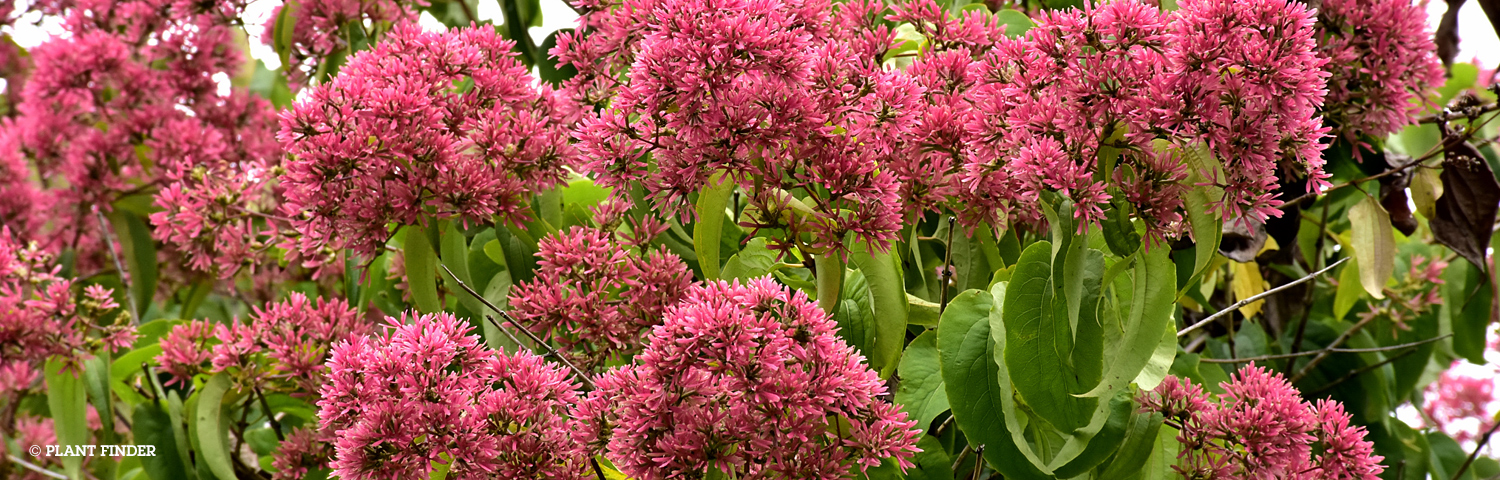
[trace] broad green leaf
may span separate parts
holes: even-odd
[[[485,243],[483,247],[483,251],[488,258],[495,263],[503,266],[507,265],[507,258],[499,240],[497,239],[492,239]]]
[[[114,404],[111,393],[110,359],[108,349],[103,349],[94,356],[83,361],[83,377],[89,401],[93,406],[101,423],[97,443],[101,445],[115,445],[120,444],[115,427]],[[105,457],[93,460],[90,467],[97,475],[107,478],[114,476],[115,461],[113,457]]]
[[[847,343],[868,359],[871,359],[875,334],[875,317],[869,288],[862,271],[850,269],[845,271],[839,308],[834,312],[833,317],[839,329],[838,334]]]
[[[176,445],[177,451],[181,453],[182,469],[189,472],[188,479],[196,479],[200,477],[188,457],[189,445],[197,442],[191,441],[185,428],[185,407],[179,393],[175,390],[167,392],[167,409],[168,417]]]
[[[726,208],[736,183],[723,172],[718,172],[711,176],[704,188],[699,194],[696,209],[697,218],[693,232],[693,244],[705,280],[718,280],[720,267],[719,262],[720,240],[724,221],[727,216]]]
[[[912,325],[918,325],[930,327],[937,327],[940,316],[940,304],[925,300],[907,293],[908,311],[908,323]]]
[[[1454,336],[1452,342],[1454,353],[1477,365],[1484,365],[1488,363],[1484,357],[1486,346],[1486,331],[1493,317],[1494,283],[1486,281],[1485,274],[1468,262],[1457,262],[1448,268],[1455,268],[1460,264],[1464,267],[1466,282],[1455,293],[1462,296],[1452,310],[1451,326]],[[1461,308],[1456,307],[1461,302]]]
[[[1125,257],[1135,253],[1141,247],[1141,240],[1130,218],[1133,206],[1121,197],[1116,197],[1111,200],[1110,208],[1106,212],[1106,217],[1102,226],[1102,232],[1107,246],[1116,256]]]
[[[1103,469],[1096,478],[1105,479],[1124,478],[1131,474],[1141,472],[1158,446],[1158,435],[1163,424],[1162,414],[1155,412],[1133,414],[1124,439],[1110,462],[1102,466]]]
[[[1135,405],[1128,389],[1121,389],[1107,402],[1100,402],[1088,425],[1066,436],[1066,442],[1058,451],[1049,465],[1058,478],[1071,478],[1081,475],[1102,463],[1119,448],[1125,437],[1129,424],[1135,413]]]
[[[579,177],[569,180],[566,186],[562,188],[562,201],[568,205],[580,205],[586,207],[591,207],[600,203],[609,198],[613,189],[598,186],[591,178]]]
[[[1337,320],[1343,319],[1365,293],[1360,278],[1359,263],[1357,259],[1350,259],[1341,269],[1338,279],[1338,284],[1333,305],[1333,318]]]
[[[44,379],[47,390],[47,402],[54,424],[54,428],[58,445],[87,445],[89,433],[87,422],[87,388],[79,372],[74,370],[65,370],[66,362],[59,357],[53,356],[45,362]],[[62,457],[61,460],[69,478],[78,479],[80,476],[82,457]]]
[[[475,289],[483,287],[476,287],[469,270],[469,248],[466,237],[458,228],[457,222],[447,222],[446,228],[441,232],[440,245],[440,260],[453,275],[439,269],[440,275],[448,286],[447,290],[454,293],[460,303],[471,313],[478,316],[475,320],[482,320],[483,315],[490,313],[481,301],[462,289],[458,281]]]
[[[1426,436],[1431,449],[1430,465],[1433,479],[1473,480],[1474,476],[1472,470],[1466,470],[1461,474],[1457,474],[1458,470],[1468,457],[1468,452],[1448,435],[1438,431],[1429,432]]]
[[[786,264],[777,262],[777,253],[769,249],[765,238],[760,237],[750,239],[740,251],[728,259],[720,274],[720,279],[728,281],[733,280],[744,281],[765,276],[771,272],[790,266]]]
[[[151,303],[156,291],[158,280],[157,252],[150,228],[140,215],[117,208],[109,217],[121,248],[120,254],[129,273],[130,291],[139,311],[130,313],[143,316]]]
[[[408,288],[417,309],[424,313],[442,312],[443,306],[438,296],[436,284],[437,258],[424,227],[419,224],[406,227],[403,255]]]
[[[836,313],[840,303],[840,298],[842,291],[842,280],[846,267],[836,254],[830,255],[819,255],[814,258],[816,273],[816,283],[817,303],[820,308],[832,315]]]
[[[944,311],[937,334],[943,380],[955,421],[971,445],[985,445],[984,456],[991,466],[1003,473],[1007,479],[1024,480],[1050,478],[1038,468],[1018,449],[1007,427],[1007,414],[1002,401],[1006,396],[1000,385],[1000,366],[995,362],[997,347],[991,336],[990,312],[995,307],[991,295],[985,291],[970,290],[958,294]]]
[[[297,0],[287,0],[279,11],[273,27],[272,38],[273,51],[278,54],[284,72],[288,68],[290,55],[293,48],[295,27],[301,3]]]
[[[195,413],[195,431],[198,441],[199,461],[206,464],[210,472],[220,480],[236,480],[226,443],[227,427],[221,423],[221,410],[225,394],[231,386],[231,381],[226,372],[220,372],[211,377],[204,385],[198,395]]]
[[[906,472],[906,480],[954,480],[954,473],[952,469],[953,460],[944,449],[940,439],[930,435],[924,435],[917,443],[917,447],[922,451],[913,456],[911,460],[914,466]]]
[[[1222,219],[1211,211],[1211,205],[1224,199],[1226,193],[1218,186],[1204,184],[1216,182],[1221,176],[1222,170],[1221,163],[1208,148],[1206,144],[1200,142],[1183,149],[1189,168],[1189,182],[1197,186],[1183,192],[1182,197],[1195,245],[1194,268],[1187,284],[1192,285],[1194,280],[1203,275],[1209,263],[1217,253],[1222,235]]]
[[[1023,35],[1034,27],[1034,23],[1025,13],[1012,9],[1001,9],[996,15],[998,23],[1005,25],[1005,34],[1011,38],[1015,38]]]
[[[1022,253],[1004,299],[1004,319],[1007,346],[1004,357],[1017,391],[1031,409],[1063,432],[1070,432],[1085,425],[1091,416],[1097,401],[1092,398],[1080,398],[1072,395],[1086,391],[1079,377],[1079,369],[1073,362],[1074,341],[1065,316],[1065,309],[1056,298],[1051,261],[1053,247],[1050,242],[1040,241],[1033,244]]]
[[[957,228],[952,232],[951,259],[954,270],[953,285],[957,291],[972,289],[986,289],[995,269],[989,262],[989,257],[985,254],[984,241],[981,237],[991,235],[987,229],[975,228],[973,236],[964,234],[963,227],[950,225],[950,228]],[[946,232],[937,232],[942,235]]]
[[[1354,256],[1359,265],[1360,281],[1366,292],[1376,299],[1384,299],[1383,288],[1394,270],[1395,250],[1395,239],[1389,215],[1374,197],[1366,196],[1351,208],[1348,214],[1351,226],[1350,241]]]
[[[439,455],[443,461],[434,461],[430,463],[432,468],[427,478],[430,480],[445,480],[449,472],[452,465],[452,459],[448,454],[443,453]]]
[[[132,424],[133,444],[153,446],[155,455],[140,457],[141,466],[148,477],[154,480],[184,479],[197,477],[190,470],[184,469],[185,461],[178,449],[171,418],[165,410],[155,402],[142,402],[136,406],[132,416]]]
[[[869,352],[871,366],[884,378],[888,378],[896,369],[906,335],[909,308],[904,287],[904,276],[894,251],[870,253],[859,245],[849,257],[851,264],[858,267],[864,276],[873,307],[874,335],[873,349]]]
[[[920,335],[907,346],[900,361],[899,372],[901,380],[894,399],[912,419],[916,419],[918,428],[927,432],[933,419],[950,408],[941,370],[941,361],[937,346],[937,332],[932,329]]]
[[[215,283],[214,278],[204,278],[195,282],[189,291],[187,299],[183,303],[179,317],[186,319],[192,319],[197,309],[212,291]]]
[[[1169,317],[1166,328],[1162,329],[1162,337],[1156,347],[1150,359],[1133,380],[1137,387],[1143,390],[1150,390],[1156,388],[1165,378],[1174,362],[1178,347],[1175,326],[1177,322]]]
[[[498,272],[489,280],[483,293],[485,299],[499,308],[509,310],[508,295],[513,285],[509,270],[503,270]],[[492,349],[507,351],[513,351],[516,346],[513,341],[489,321],[485,320],[480,323],[486,343]],[[486,311],[480,315],[489,315],[493,313]]]

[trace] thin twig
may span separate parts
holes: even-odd
[[[459,285],[462,289],[482,303],[487,307],[501,316],[513,327],[524,334],[538,347],[546,350],[545,355],[554,358],[566,366],[591,390],[595,388],[594,384],[587,374],[581,370],[547,343],[522,326],[516,319],[490,302],[457,277],[445,264],[440,264],[444,272]],[[491,316],[485,316],[495,327],[508,335],[519,345],[521,342],[508,332]]]
[[[67,476],[48,470],[38,465],[29,462],[15,455],[7,455],[8,459],[23,467],[51,478],[54,478],[62,480],[70,480]]]
[[[129,306],[133,324],[140,325],[140,310],[134,295],[129,289],[130,281],[129,276],[122,263],[114,247],[115,241],[102,212],[96,207],[94,211],[106,244],[105,246],[120,276],[121,283]]]
[[[1441,336],[1410,343],[1382,347],[1362,348],[1330,348],[1285,354],[1269,355],[1236,359],[1227,359],[1205,358],[1199,360],[1204,363],[1235,363],[1262,362],[1271,360],[1302,357],[1320,354],[1326,351],[1332,353],[1375,353],[1398,350],[1422,345],[1438,341],[1452,336],[1450,333]]]
[[[1500,428],[1500,422],[1495,422],[1485,433],[1474,449],[1452,477],[1452,480],[1456,480],[1461,477],[1475,460],[1497,429]]]
[[[255,386],[254,391],[259,400],[259,403],[271,425],[274,433],[279,441],[283,442],[286,440],[280,422],[275,418],[275,414],[272,411],[264,394],[258,386]]]
[[[1344,332],[1326,347],[1318,351],[1320,353],[1308,362],[1309,363],[1298,370],[1296,374],[1289,379],[1289,383],[1295,384],[1304,377],[1323,361],[1326,360],[1333,350],[1346,341],[1365,326],[1374,320],[1375,317],[1371,316],[1364,319],[1356,323]]]
[[[1316,397],[1317,395],[1356,377],[1382,367],[1416,352],[1417,348],[1410,348],[1376,363],[1357,370],[1352,371],[1334,381],[1324,385],[1313,391],[1304,394],[1307,396]]]
[[[1182,337],[1191,332],[1206,325],[1211,322],[1240,308],[1296,285],[1303,283],[1331,270],[1349,259],[1348,256],[1318,271],[1298,279],[1239,301],[1226,308],[1207,317],[1192,325],[1185,328],[1177,333],[1177,337]]]
[[[1471,108],[1454,111],[1446,109],[1440,112],[1432,114],[1419,118],[1417,123],[1441,123],[1462,118],[1470,117],[1474,117],[1498,110],[1500,110],[1500,103],[1490,103],[1492,104],[1478,106]]]

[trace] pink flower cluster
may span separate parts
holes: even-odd
[[[587,103],[607,98],[608,107],[584,119],[575,132],[583,158],[580,167],[594,174],[600,183],[622,193],[638,183],[663,211],[688,215],[688,195],[701,189],[720,171],[748,193],[748,202],[758,213],[752,227],[786,231],[776,238],[786,244],[810,244],[816,252],[845,251],[856,242],[882,249],[894,238],[900,222],[896,178],[879,170],[880,158],[895,153],[891,140],[914,126],[913,106],[919,90],[907,75],[880,67],[881,56],[894,40],[891,32],[854,42],[833,23],[827,0],[754,1],[750,0],[624,0],[618,3],[584,3],[583,33],[561,36],[553,53],[580,71],[567,85],[572,98]]]
[[[189,383],[195,374],[234,370],[239,378],[254,382],[264,390],[309,393],[318,391],[322,384],[329,346],[337,342],[367,334],[373,326],[343,300],[309,299],[301,293],[291,293],[285,301],[254,309],[249,322],[224,325],[205,320],[197,320],[176,326],[160,339],[161,353],[156,359],[158,364],[175,378],[168,381]]]
[[[899,407],[878,399],[887,392],[881,380],[836,333],[835,322],[804,295],[762,278],[746,284],[714,282],[693,289],[686,300],[668,310],[663,325],[656,327],[644,352],[636,357],[637,363],[612,370],[598,379],[592,402],[581,414],[603,424],[608,454],[623,473],[641,480],[694,477],[712,467],[740,479],[800,478],[844,479],[856,464],[862,470],[890,457],[906,468],[919,433]]]
[[[1486,365],[1476,365],[1461,359],[1453,361],[1437,380],[1427,386],[1424,392],[1423,410],[1434,423],[1434,427],[1462,443],[1475,441],[1496,424],[1496,416],[1500,414],[1500,398],[1496,394],[1497,381],[1500,381],[1500,363],[1495,354],[1500,351],[1500,337],[1492,327],[1487,333]]]
[[[612,357],[624,357],[640,350],[645,330],[660,323],[664,310],[681,300],[692,284],[692,273],[681,259],[662,246],[652,252],[648,247],[624,248],[612,233],[597,228],[575,227],[543,239],[538,246],[538,263],[533,280],[516,285],[511,291],[509,301],[516,317],[541,336],[553,338],[588,371]]]
[[[1168,111],[1168,121],[1178,135],[1207,144],[1223,166],[1225,198],[1214,206],[1227,219],[1247,219],[1258,223],[1270,216],[1280,216],[1280,200],[1274,199],[1279,175],[1306,178],[1308,191],[1317,191],[1327,185],[1321,152],[1325,146],[1320,140],[1330,131],[1316,114],[1326,94],[1329,73],[1323,69],[1329,60],[1318,56],[1312,12],[1302,3],[1288,0],[1183,0],[1170,27],[1173,38],[1166,51],[1172,73],[1169,87],[1181,100]],[[1212,178],[1213,172],[1203,172],[1205,177]]]
[[[411,225],[431,216],[518,222],[529,217],[530,194],[559,184],[574,153],[564,129],[573,114],[545,88],[538,89],[525,67],[516,60],[511,43],[487,26],[440,33],[424,32],[414,24],[403,23],[371,50],[354,55],[335,80],[310,89],[306,99],[282,114],[280,139],[291,155],[284,166],[285,211],[302,237],[287,244],[310,258],[327,257],[347,247],[367,257],[375,254],[390,236],[390,224]]]
[[[1373,444],[1365,439],[1365,428],[1350,425],[1350,416],[1337,401],[1320,400],[1314,405],[1302,400],[1299,392],[1279,375],[1250,364],[1222,385],[1226,393],[1216,402],[1196,384],[1170,375],[1154,390],[1142,393],[1140,400],[1144,410],[1161,412],[1170,425],[1180,430],[1177,440],[1184,446],[1175,469],[1186,479],[1204,478],[1238,480],[1273,478],[1314,480],[1329,479],[1375,480],[1385,468],[1378,463],[1384,458],[1373,454]]]
[[[1407,0],[1323,0],[1318,12],[1319,52],[1330,60],[1325,68],[1330,74],[1324,116],[1349,140],[1359,142],[1359,135],[1383,138],[1402,129],[1424,110],[1427,92],[1444,83],[1445,71],[1435,54],[1432,34],[1427,29],[1427,15],[1422,7]]]
[[[307,84],[309,79],[321,82],[326,78],[312,78],[319,73],[334,73],[328,65],[339,60],[339,55],[349,52],[356,46],[349,42],[357,35],[373,44],[380,33],[391,25],[417,19],[417,10],[412,7],[427,6],[429,2],[421,0],[406,2],[398,0],[303,0],[297,2],[290,12],[283,13],[286,4],[277,7],[266,24],[262,38],[268,44],[275,45],[278,19],[284,18],[293,24],[280,26],[290,28],[287,57],[289,64],[283,68],[288,75],[289,85],[294,91]]]
[[[11,141],[37,174],[50,201],[32,209],[48,224],[42,237],[57,244],[51,247],[78,249],[82,269],[87,271],[104,264],[94,209],[110,210],[116,201],[147,195],[180,181],[197,167],[224,170],[275,162],[278,151],[270,125],[269,104],[238,88],[220,92],[242,63],[232,32],[243,5],[233,1],[191,2],[156,0],[79,0],[35,3],[31,8],[59,18],[70,35],[56,37],[28,52],[33,65],[14,106],[16,115],[0,124],[0,136]],[[158,231],[170,246],[181,243],[189,256],[212,257],[218,253],[187,245],[183,236]],[[0,157],[10,157],[16,151],[5,151]]]
[[[13,384],[0,387],[6,390],[25,388],[22,382],[29,383],[33,376],[27,370],[34,370],[51,356],[61,356],[72,365],[102,349],[115,350],[128,348],[135,340],[135,329],[128,312],[123,311],[114,299],[113,291],[98,285],[76,286],[73,281],[59,276],[61,267],[54,263],[54,254],[38,247],[35,241],[23,246],[12,236],[8,227],[0,228],[0,363]]]
[[[586,431],[571,413],[580,398],[577,385],[570,381],[567,371],[527,352],[509,355],[484,348],[468,327],[448,313],[392,319],[388,330],[372,337],[358,337],[336,346],[329,362],[330,382],[323,388],[319,416],[322,429],[335,437],[334,475],[350,480],[406,478],[426,478],[436,464],[448,464],[448,479],[531,478],[555,480],[593,478]]]

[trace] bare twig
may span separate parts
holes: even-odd
[[[1441,123],[1462,118],[1472,117],[1476,117],[1482,114],[1500,110],[1500,103],[1491,103],[1486,105],[1481,105],[1456,111],[1447,109],[1440,112],[1425,116],[1418,119],[1418,123]]]
[[[102,212],[96,207],[94,211],[99,224],[100,230],[106,244],[105,246],[119,274],[122,285],[124,288],[133,324],[140,325],[140,310],[134,295],[130,290],[130,278],[114,248],[115,242],[114,238]]]
[[[1410,348],[1374,364],[1350,372],[1341,377],[1310,392],[1305,393],[1306,396],[1315,397],[1319,394],[1341,384],[1358,376],[1386,365],[1410,355],[1416,352],[1417,348]]]
[[[1441,336],[1410,343],[1382,347],[1364,348],[1327,348],[1302,352],[1232,359],[1203,358],[1199,360],[1204,363],[1239,363],[1258,362],[1315,355],[1326,352],[1331,353],[1375,353],[1399,350],[1406,348],[1414,347],[1442,340],[1451,336],[1451,334]]]
[[[1182,337],[1241,307],[1245,306],[1291,287],[1305,282],[1327,272],[1348,260],[1348,256],[1322,269],[1306,276],[1239,301],[1226,308],[1215,313],[1185,328],[1177,333],[1177,337]]]
[[[1338,346],[1342,344],[1364,327],[1374,320],[1375,317],[1371,316],[1356,323],[1344,332],[1326,347],[1318,351],[1318,355],[1311,359],[1308,364],[1304,366],[1300,369],[1289,379],[1289,383],[1294,384],[1303,378],[1330,355]]]
[[[67,476],[48,470],[38,465],[29,462],[15,455],[7,455],[8,459],[25,468],[51,478],[54,478],[62,480],[70,480]]]
[[[545,356],[553,357],[568,368],[591,390],[595,388],[594,384],[589,376],[551,346],[524,327],[513,317],[490,302],[457,277],[446,265],[440,264],[444,272],[459,285],[462,289],[482,303],[487,307],[505,319],[512,327],[521,332],[531,340],[537,347],[545,350]],[[486,315],[486,319],[499,330],[503,332],[520,346],[520,341],[495,320],[492,316]]]
[[[1476,459],[1476,458],[1483,449],[1497,429],[1500,428],[1500,422],[1495,422],[1485,433],[1474,449],[1451,478],[1455,480],[1459,479]]]

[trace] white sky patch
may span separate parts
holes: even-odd
[[[1459,52],[1454,60],[1460,62],[1476,62],[1486,68],[1494,68],[1500,64],[1500,40],[1478,2],[1465,2],[1458,15]],[[1447,8],[1447,2],[1440,0],[1426,0],[1429,29],[1435,32]]]

